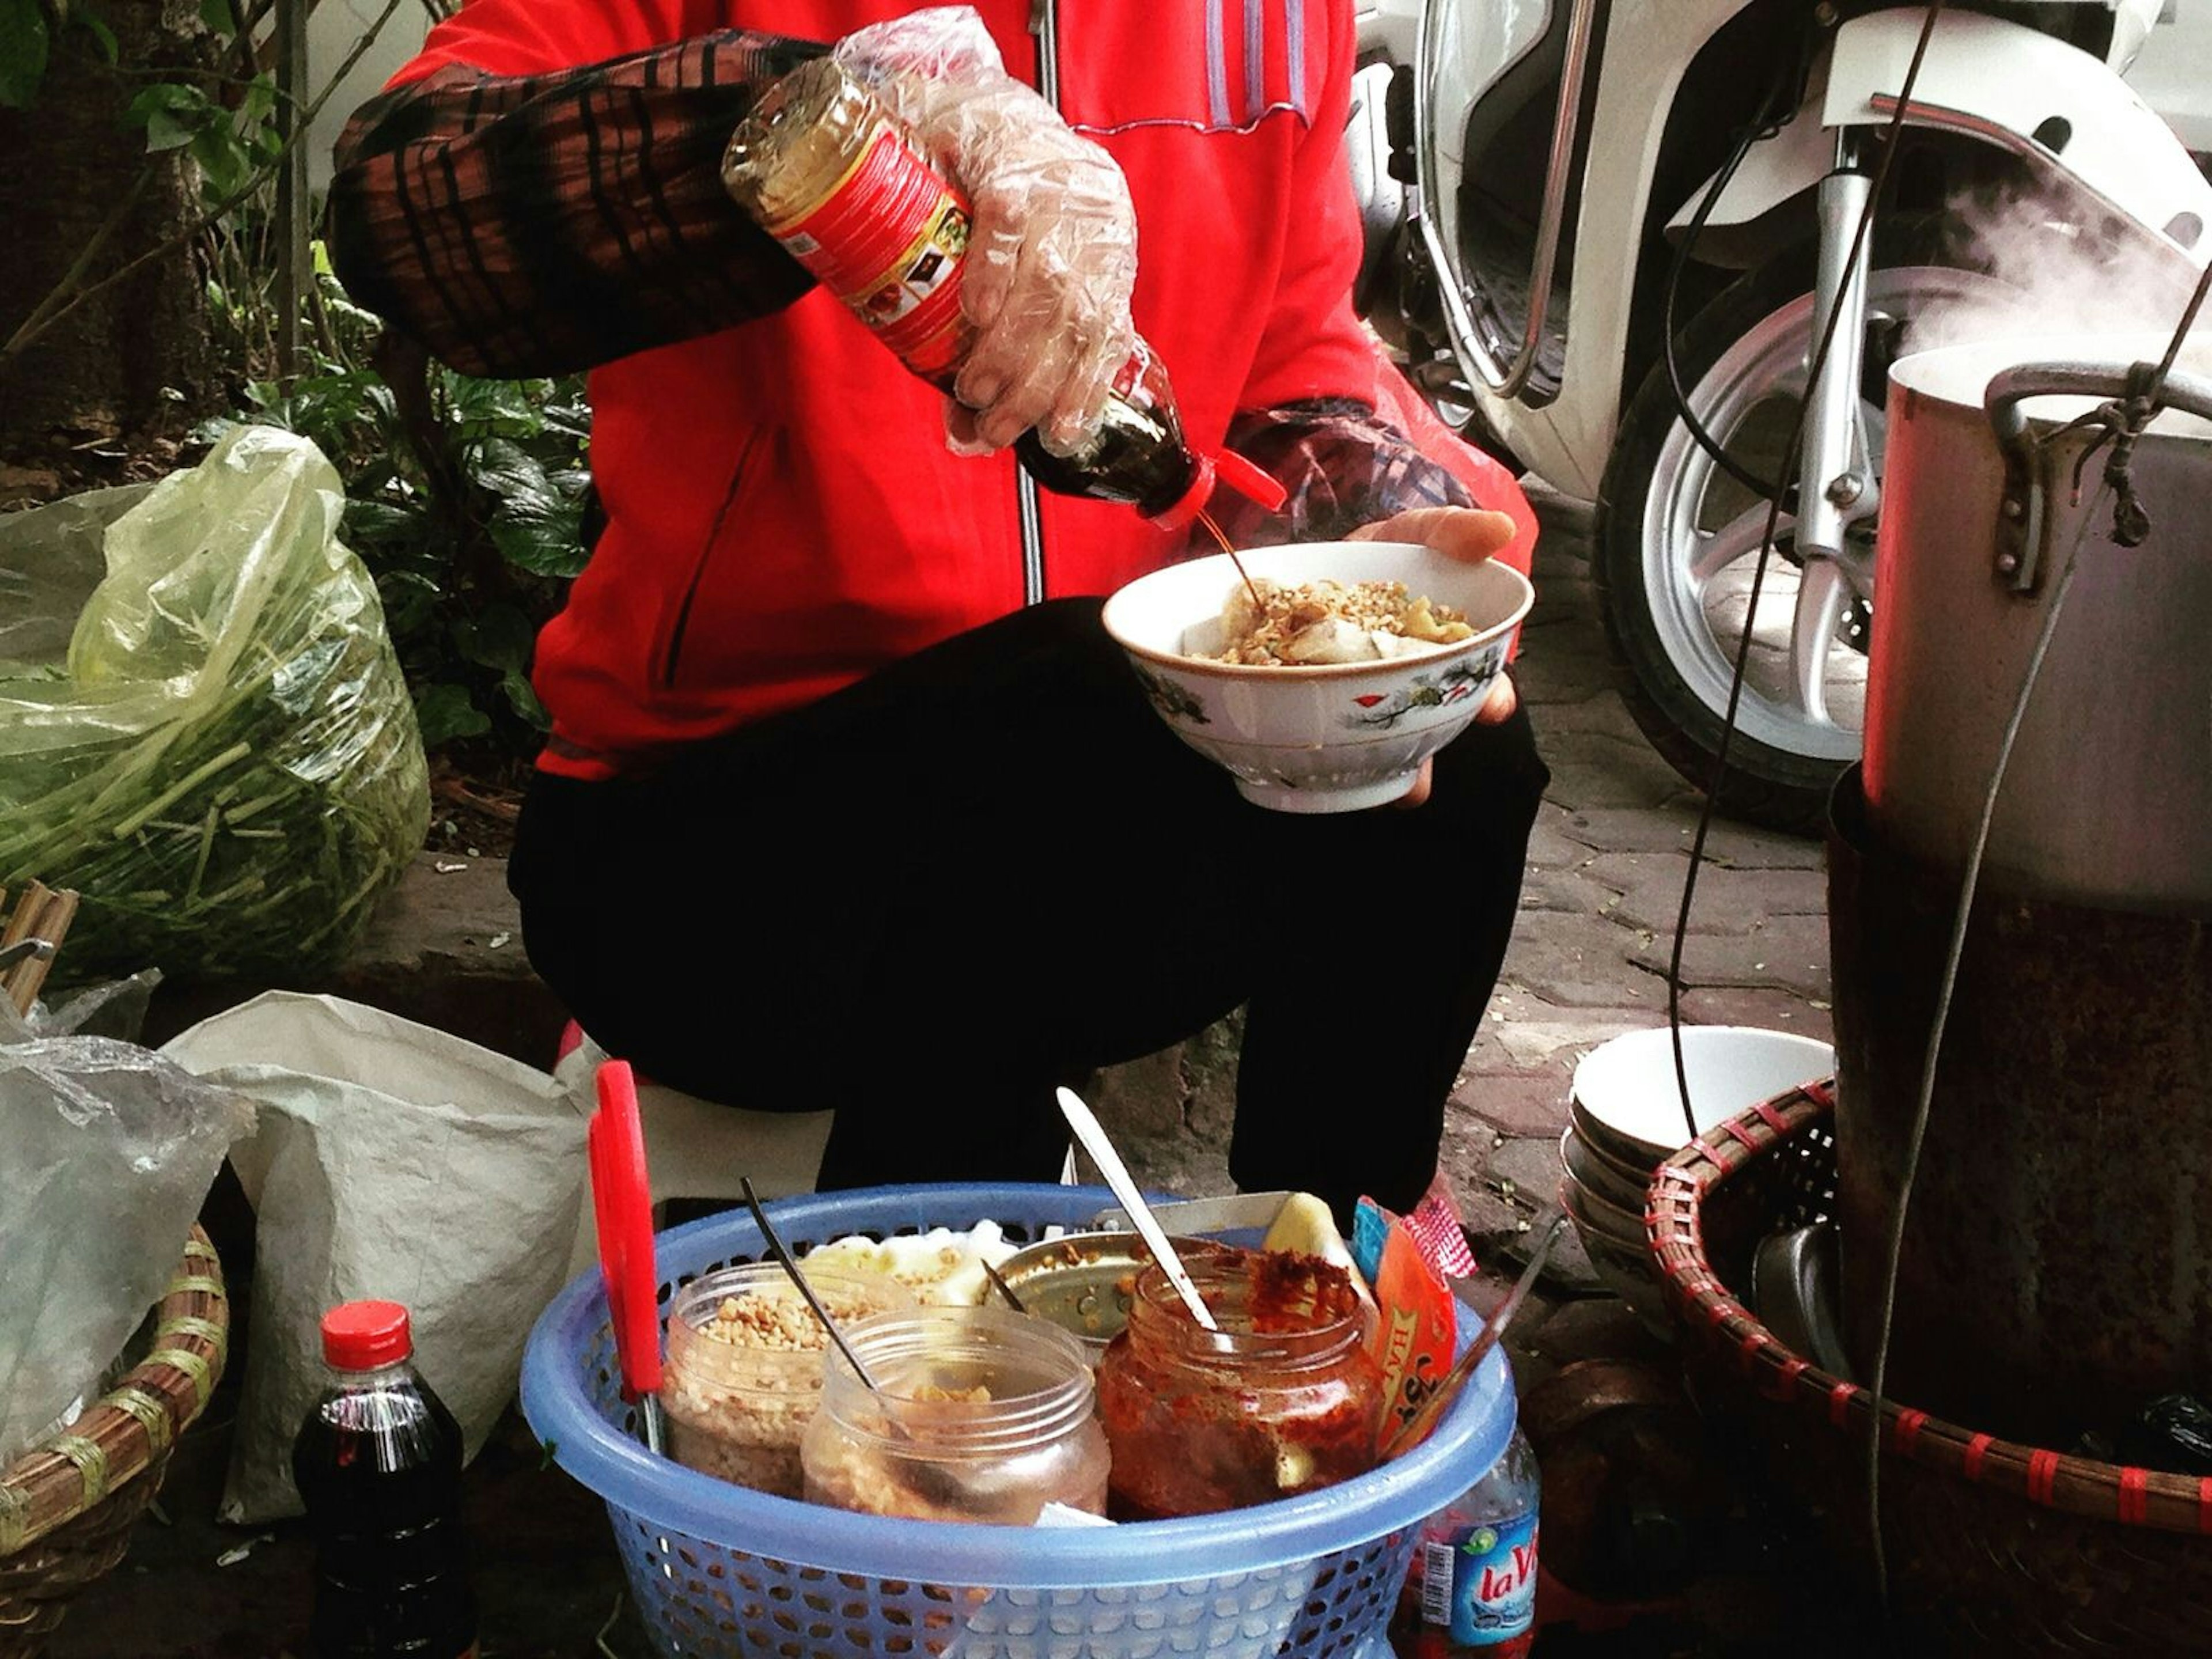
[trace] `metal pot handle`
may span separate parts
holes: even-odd
[[[2051,519],[2047,502],[2061,486],[2022,407],[2029,398],[2068,394],[2122,402],[2141,395],[2156,371],[2150,362],[2053,361],[2016,365],[1996,373],[1984,391],[1984,405],[2004,461],[2006,477],[1996,533],[1996,578],[2022,594],[2034,591],[2043,574]],[[2160,388],[2157,408],[2179,410],[2212,421],[2212,379],[2173,370]],[[2148,522],[2130,495],[2127,502],[2140,520],[2136,534],[2123,538],[2130,545],[2141,541]]]
[[[2146,379],[2154,368],[2154,364],[2055,361],[2016,365],[1996,373],[1985,390],[1984,405],[2001,446],[2008,451],[2027,440],[2029,422],[2020,407],[2027,399],[2048,395],[2074,395],[2121,400],[2135,394],[2138,375]],[[2159,404],[2212,420],[2212,380],[2176,370],[2168,374],[2160,394]]]

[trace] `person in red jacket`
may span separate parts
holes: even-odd
[[[1078,445],[1097,416],[1099,375],[1133,327],[1166,363],[1192,447],[1239,451],[1289,490],[1276,514],[1217,495],[1215,514],[1241,543],[1383,533],[1525,565],[1534,527],[1523,499],[1427,415],[1351,312],[1360,232],[1340,147],[1355,53],[1348,0],[984,0],[979,15],[1006,68],[988,93],[1006,112],[931,146],[976,204],[975,245],[1003,256],[970,368],[951,410],[732,204],[719,178],[724,147],[763,88],[814,52],[943,21],[894,0],[471,0],[347,129],[329,199],[331,252],[352,296],[465,372],[510,376],[592,369],[592,469],[606,519],[587,567],[539,641],[532,678],[553,721],[509,866],[532,963],[598,1042],[671,1086],[762,1109],[837,1109],[819,1183],[1052,1176],[1066,1147],[1052,1087],[1169,1046],[1245,1006],[1231,1171],[1239,1183],[1412,1208],[1431,1186],[1445,1106],[1503,959],[1545,771],[1508,684],[1435,764],[1416,806],[1313,818],[1255,808],[1159,721],[1097,619],[1101,596],[1188,550],[1125,507],[1040,494],[1002,446],[1034,423],[1048,445]],[[1127,238],[1138,251],[1123,264],[1084,252]]]

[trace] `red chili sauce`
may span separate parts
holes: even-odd
[[[1097,1371],[1100,1407],[1113,1457],[1109,1512],[1126,1521],[1212,1513],[1279,1499],[1335,1484],[1374,1468],[1383,1403],[1381,1372],[1364,1347],[1364,1312],[1345,1270],[1315,1256],[1237,1250],[1194,1269],[1192,1278],[1222,1328],[1218,1335],[1204,1332],[1156,1267],[1139,1278],[1128,1326],[1107,1350]]]

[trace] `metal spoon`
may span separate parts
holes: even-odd
[[[888,1435],[914,1447],[920,1438],[897,1413],[897,1396],[887,1395],[851,1346],[802,1273],[767,1216],[748,1178],[740,1177],[741,1193],[772,1255],[791,1279],[845,1359],[879,1404],[882,1422]],[[884,1472],[929,1502],[975,1507],[987,1501],[994,1480],[1005,1478],[1001,1473],[984,1468],[970,1476],[933,1461],[925,1444],[897,1468]]]
[[[1014,1311],[1023,1313],[1028,1311],[1021,1297],[1008,1283],[997,1268],[987,1261],[981,1262],[982,1268],[991,1285],[998,1290]]]
[[[740,1177],[741,1193],[772,1255],[787,1273],[830,1337],[871,1394],[882,1396],[882,1389],[870,1371],[854,1352],[776,1232],[756,1194],[749,1177]]]
[[[1073,1132],[1097,1165],[1169,1280],[1200,1327],[1210,1332],[1218,1331],[1219,1326],[1199,1293],[1164,1228],[1160,1225],[1094,1114],[1073,1091],[1062,1086],[1056,1091],[1057,1101]]]
[[[29,960],[46,961],[52,958],[56,950],[53,943],[43,938],[29,937],[0,947],[0,969],[12,969],[20,963]]]

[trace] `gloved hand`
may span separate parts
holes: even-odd
[[[967,6],[931,9],[859,31],[839,44],[836,55],[906,123],[933,161],[970,198],[975,218],[962,276],[963,307],[975,331],[947,408],[948,436],[955,450],[977,453],[1006,445],[1033,426],[1048,451],[1063,455],[1079,452],[1096,435],[1110,386],[1138,343],[1128,308],[1136,271],[1136,225],[1125,179],[1104,149],[1074,133],[1039,94],[1007,75],[982,20]]]

